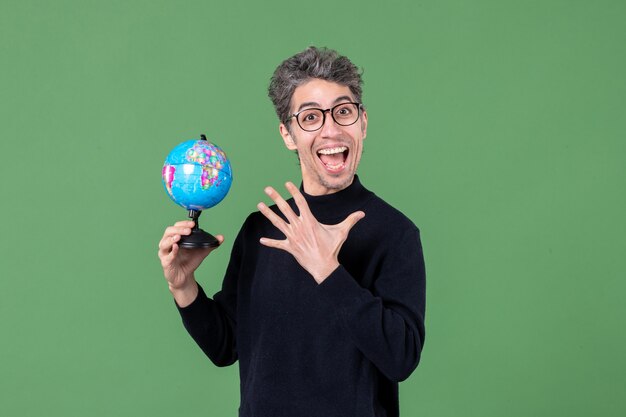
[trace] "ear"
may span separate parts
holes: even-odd
[[[367,127],[368,121],[367,112],[364,110],[363,110],[361,118],[361,123],[362,135],[363,133],[362,139],[365,139],[367,134]]]
[[[288,149],[293,151],[297,150],[297,147],[295,142],[285,124],[281,123],[279,126],[279,131],[283,139],[285,145]]]

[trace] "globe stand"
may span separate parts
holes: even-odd
[[[195,224],[190,235],[181,236],[179,246],[183,248],[192,249],[213,248],[219,246],[219,241],[212,235],[199,228],[199,224],[198,219],[202,211],[196,210],[189,210],[189,218],[193,220]]]

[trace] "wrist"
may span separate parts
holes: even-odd
[[[170,283],[169,289],[176,302],[178,306],[182,308],[186,307],[192,303],[196,298],[198,294],[198,284],[192,276],[183,286],[179,287],[173,287]]]
[[[320,284],[326,280],[340,265],[338,261],[334,260],[334,261],[312,272],[311,274],[317,283]]]

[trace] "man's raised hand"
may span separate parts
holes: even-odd
[[[264,237],[260,239],[260,243],[266,246],[287,251],[294,256],[298,263],[311,274],[318,284],[322,283],[339,265],[338,254],[350,231],[355,224],[366,215],[363,211],[358,211],[351,214],[341,223],[334,225],[326,225],[319,222],[311,212],[303,195],[293,183],[289,182],[285,186],[294,199],[299,211],[299,216],[294,212],[286,201],[271,186],[265,189],[266,194],[271,198],[286,218],[287,222],[275,213],[265,203],[260,203],[256,206],[266,218],[286,236],[284,240],[269,239]]]

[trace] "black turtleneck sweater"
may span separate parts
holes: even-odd
[[[304,195],[312,212],[322,224],[337,224],[355,211],[362,210],[367,215],[353,227],[339,254],[340,266],[320,285],[289,253],[259,244],[260,237],[283,239],[283,235],[259,212],[249,215],[236,239],[221,290],[210,300],[201,288],[195,302],[184,308],[179,308],[185,327],[207,356],[218,366],[227,366],[239,360],[241,384],[240,417],[398,417],[398,382],[407,378],[417,366],[424,341],[425,273],[419,231],[409,219],[362,186],[356,176],[352,185],[337,193],[321,196]],[[291,198],[288,203],[298,212]]]

